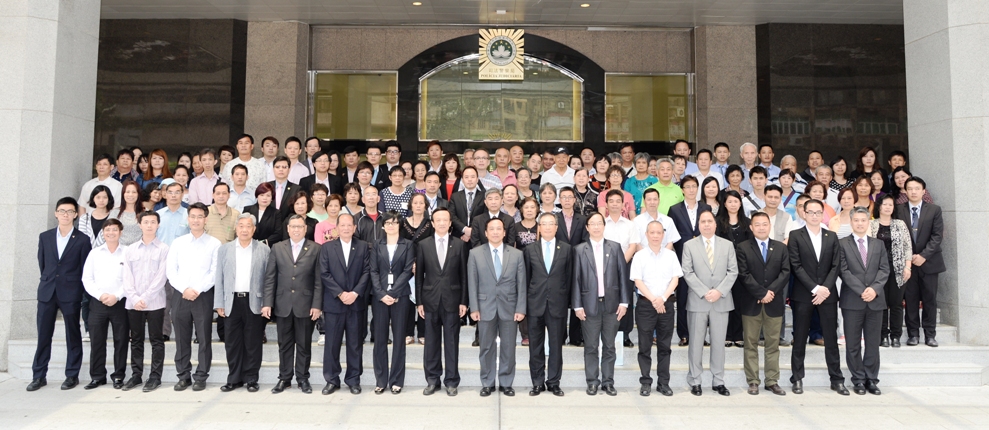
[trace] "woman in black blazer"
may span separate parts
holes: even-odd
[[[734,190],[724,191],[723,206],[716,217],[717,225],[717,235],[731,241],[735,246],[747,240],[751,240],[753,236],[750,227],[750,221],[742,208],[742,196]],[[730,311],[725,347],[733,345],[740,348],[744,346],[740,307],[737,299],[741,294],[732,296],[735,303],[735,310]],[[741,279],[737,279],[732,290],[745,288]]]
[[[312,210],[313,203],[307,192],[300,190],[295,193],[289,202],[283,203],[283,205],[291,202],[292,206],[288,215],[282,220],[281,235],[281,240],[286,240],[289,238],[288,229],[288,225],[292,215],[299,215],[305,220],[307,231],[305,235],[306,239],[314,241],[316,225],[319,221],[306,215]]]
[[[272,186],[267,183],[261,183],[254,192],[258,203],[244,207],[244,212],[255,216],[256,228],[253,238],[269,246],[274,244],[281,240],[282,224],[282,217],[278,210],[271,204],[273,199],[274,191]]]
[[[399,394],[404,386],[405,378],[406,344],[400,340],[406,332],[406,326],[412,305],[408,297],[411,293],[412,268],[415,260],[415,251],[412,242],[402,237],[400,233],[402,218],[395,210],[382,214],[385,235],[374,245],[370,260],[370,274],[373,295],[372,308],[373,314],[372,325],[374,332],[373,363],[375,378],[375,394],[382,394],[389,386],[393,394]],[[388,354],[389,324],[394,338],[391,365],[388,362]]]

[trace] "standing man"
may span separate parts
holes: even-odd
[[[565,187],[559,190],[559,196],[561,207],[561,211],[556,213],[557,223],[557,239],[573,246],[586,241],[587,236],[586,225],[587,217],[575,210],[576,199],[577,199],[575,190],[570,187]]]
[[[357,182],[357,166],[359,162],[359,155],[355,146],[348,146],[344,148],[343,152],[345,168],[341,170],[340,176],[341,175],[340,181],[341,189],[343,184]]]
[[[448,206],[448,202],[440,196],[439,192],[440,188],[440,176],[435,172],[427,172],[427,173],[424,179],[425,183],[425,194],[427,202],[427,215],[431,216],[434,211],[440,207],[446,208]]]
[[[527,312],[530,360],[529,365],[533,387],[528,395],[533,396],[547,390],[558,396],[565,395],[560,386],[563,364],[562,349],[566,334],[566,327],[572,287],[571,246],[566,242],[557,240],[558,222],[557,216],[551,213],[542,213],[538,219],[538,231],[541,239],[529,245],[523,251],[526,269],[526,277],[529,281],[527,289]],[[546,349],[544,341],[548,335],[549,359],[547,366],[545,354]]]
[[[754,238],[739,244],[737,248],[738,276],[742,278],[742,288],[732,292],[738,295],[739,310],[742,316],[744,343],[744,369],[748,387],[748,394],[756,396],[759,392],[759,362],[758,351],[760,333],[765,333],[765,348],[764,352],[765,372],[765,389],[777,395],[785,395],[785,391],[777,384],[780,376],[779,361],[780,327],[783,321],[785,289],[789,286],[790,266],[786,245],[779,241],[770,238],[770,217],[766,213],[758,212],[753,215],[750,225]]]
[[[94,299],[89,301],[91,336],[90,376],[93,380],[83,388],[90,390],[106,384],[106,347],[108,326],[112,326],[113,333],[114,363],[114,372],[110,375],[115,389],[123,388],[127,359],[128,327],[122,276],[124,248],[118,245],[123,226],[117,219],[111,218],[104,223],[103,232],[105,243],[91,251],[84,266],[82,281],[86,291]]]
[[[680,240],[674,243],[674,249],[677,255],[678,259],[682,259],[683,248],[686,242],[701,235],[698,226],[698,215],[703,212],[712,210],[706,202],[701,201],[696,198],[699,184],[696,178],[692,176],[687,176],[680,183],[684,196],[683,201],[669,208],[669,216],[674,221]],[[677,285],[676,328],[679,341],[678,346],[683,347],[689,345],[689,336],[687,304],[689,296],[689,288],[686,283],[681,281]]]
[[[700,340],[704,338],[710,326],[710,366],[713,377],[713,390],[724,397],[731,394],[724,384],[724,368],[725,352],[724,341],[726,337],[729,312],[734,309],[732,294],[732,287],[738,275],[738,270],[735,249],[730,240],[715,236],[716,224],[714,215],[709,211],[698,213],[698,227],[701,235],[686,242],[683,249],[682,263],[683,277],[689,288],[688,309],[689,338],[693,340],[688,347],[689,373],[687,378],[691,389],[691,394],[698,396],[702,394],[701,384],[703,344]]]
[[[233,182],[229,192],[230,196],[227,202],[228,206],[242,213],[245,207],[256,204],[255,189],[246,186],[248,175],[247,167],[242,165],[233,167],[232,178]]]
[[[268,136],[262,139],[262,157],[260,160],[264,166],[265,176],[265,181],[269,182],[275,179],[273,172],[274,162],[278,154],[280,144],[277,138],[272,136]]]
[[[709,177],[713,177],[717,179],[719,188],[724,189],[727,185],[727,183],[723,175],[722,175],[717,171],[712,169],[712,154],[710,150],[702,149],[697,153],[697,164],[694,172],[689,174],[697,178],[700,183],[703,183],[704,179]]]
[[[238,157],[226,163],[223,167],[223,171],[221,175],[224,182],[231,183],[232,170],[235,165],[243,165],[247,167],[249,175],[246,185],[255,190],[257,186],[266,181],[266,170],[263,160],[252,156],[254,147],[254,139],[251,135],[245,134],[236,141],[236,149],[238,153]]]
[[[807,183],[816,180],[815,172],[817,168],[823,164],[823,157],[820,151],[812,150],[808,155],[807,164],[807,168],[803,171],[799,173],[800,177]]]
[[[673,219],[659,212],[658,209],[660,202],[659,192],[655,189],[647,189],[643,194],[643,202],[642,211],[633,221],[636,230],[640,236],[640,250],[649,246],[648,224],[654,221],[660,222],[663,226],[663,238],[662,247],[674,250],[674,243],[680,241],[681,237]]]
[[[507,230],[503,219],[494,217],[484,223],[486,246],[478,246],[470,251],[467,265],[469,298],[472,319],[478,322],[480,350],[480,374],[482,386],[480,393],[482,397],[490,396],[494,389],[495,380],[496,352],[500,364],[497,369],[499,391],[508,396],[515,396],[512,386],[515,374],[515,342],[518,323],[525,317],[526,305],[526,270],[522,252],[503,241]],[[496,342],[501,337],[501,346],[499,352]],[[500,197],[500,190],[488,190],[495,193]]]
[[[220,182],[216,184],[212,187],[212,198],[213,204],[209,206],[209,213],[206,220],[206,233],[219,240],[222,245],[233,240],[236,236],[236,227],[240,213],[235,209],[228,206],[228,202],[230,195],[230,188],[228,184]]]
[[[211,148],[204,148],[199,154],[201,163],[203,167],[203,173],[193,178],[189,183],[188,204],[200,202],[210,206],[213,202],[213,196],[214,186],[220,182],[220,176],[214,172],[213,167],[215,163],[215,151]],[[246,171],[244,175],[239,178],[243,179],[241,186],[246,189],[246,182],[247,176]],[[237,182],[237,178],[233,173],[233,168],[231,168],[232,183]]]
[[[334,175],[329,175],[330,157],[330,153],[319,151],[312,156],[312,162],[314,173],[301,179],[299,182],[300,189],[305,191],[311,194],[312,186],[318,183],[327,187],[330,195],[335,194],[341,194],[342,184],[338,183]]]
[[[588,395],[595,396],[600,388],[610,396],[617,396],[617,391],[614,387],[614,367],[616,359],[615,341],[619,327],[619,322],[626,313],[631,299],[631,291],[627,288],[628,270],[621,247],[618,243],[604,239],[605,219],[601,213],[593,213],[588,217],[587,226],[589,240],[575,247],[573,261],[573,288],[571,294],[572,306],[581,323],[584,341],[584,361]],[[599,366],[598,349],[599,341],[603,345]]]
[[[562,146],[553,150],[554,164],[551,168],[543,172],[540,184],[552,183],[558,190],[564,187],[574,187],[575,184],[574,179],[575,170],[569,167],[569,152],[567,148]],[[559,204],[558,197],[555,203]]]
[[[660,214],[669,215],[669,208],[685,200],[683,188],[673,181],[674,174],[673,169],[673,163],[667,158],[657,161],[658,182],[650,186],[649,189],[656,189],[660,194],[660,204],[657,209]]]
[[[635,176],[637,173],[634,164],[634,159],[635,151],[632,143],[623,143],[620,148],[619,153],[621,157],[621,166],[625,173],[625,177]]]
[[[466,267],[462,256],[466,251],[467,243],[454,239],[450,232],[451,212],[442,206],[433,212],[431,219],[435,234],[419,242],[416,257],[415,283],[419,317],[425,321],[425,341],[423,362],[427,386],[423,391],[423,395],[431,395],[439,389],[444,366],[440,355],[442,348],[446,365],[446,371],[443,381],[448,396],[456,396],[461,377],[458,368],[460,320],[467,313],[468,298],[466,284]]]
[[[730,149],[727,143],[723,142],[717,142],[714,147],[714,157],[715,161],[710,168],[720,174],[723,178],[727,179],[727,169],[729,165]]]
[[[384,170],[380,164],[380,162],[382,155],[382,148],[376,144],[372,143],[366,147],[366,157],[367,161],[372,167],[372,178],[370,184],[379,190],[379,191],[384,188],[390,186],[391,182],[389,178],[388,170]]]
[[[175,327],[175,341],[176,345],[175,364],[179,382],[173,387],[177,391],[182,391],[191,386],[195,392],[205,390],[212,359],[212,319],[214,300],[213,288],[215,277],[217,250],[221,245],[220,241],[205,232],[205,224],[208,211],[207,207],[201,203],[193,203],[188,210],[188,225],[191,233],[175,238],[169,249],[166,272],[170,284],[178,293],[173,293],[172,304],[172,317]],[[198,362],[195,374],[191,373],[191,349],[193,328],[199,343]]]
[[[774,153],[772,145],[767,143],[759,144],[758,155],[759,153],[760,166],[766,169],[767,178],[776,178],[779,176],[780,168],[773,164],[774,157]]]
[[[743,179],[742,183],[740,185],[741,188],[751,193],[754,190],[749,182],[749,171],[757,165],[758,154],[756,145],[750,142],[744,142],[740,148],[740,153],[742,161]]]
[[[442,171],[443,167],[442,160],[444,153],[441,144],[436,140],[432,140],[427,146],[427,152],[429,168],[428,171],[434,171],[438,173]]]
[[[750,187],[749,194],[742,199],[744,213],[749,218],[753,212],[762,210],[766,207],[765,194],[765,189],[767,182],[767,171],[761,166],[755,166],[749,171],[748,176],[750,183]]]
[[[288,158],[284,156],[278,156],[273,163],[273,171],[274,179],[268,183],[275,191],[272,197],[272,203],[286,220],[293,212],[294,195],[300,189],[298,185],[288,181],[288,174],[290,170],[290,166]],[[310,191],[306,190],[307,194]]]
[[[846,360],[856,394],[863,395],[867,392],[876,395],[882,394],[877,386],[880,363],[879,349],[881,329],[882,314],[886,307],[884,287],[890,274],[889,259],[883,241],[868,236],[870,214],[867,208],[854,207],[850,214],[853,233],[839,241],[841,250],[840,275],[843,282],[843,292],[840,298],[846,343]]]
[[[692,151],[689,142],[679,138],[675,143],[674,154],[682,156],[687,160],[684,175],[692,175],[698,171],[699,167],[696,163],[689,161],[689,158]],[[698,157],[701,155],[698,152]]]
[[[89,201],[93,189],[98,186],[102,185],[109,188],[114,204],[114,208],[119,207],[123,200],[121,199],[122,185],[121,181],[111,178],[112,160],[109,154],[104,153],[97,156],[95,164],[95,169],[98,176],[86,182],[82,187],[79,200],[85,202]],[[84,207],[81,213],[85,213]]]
[[[402,148],[400,143],[394,140],[392,140],[385,143],[385,154],[386,162],[384,170],[390,172],[391,168],[401,165]],[[387,186],[391,186],[390,182]]]
[[[904,182],[908,203],[900,206],[897,210],[898,217],[904,221],[910,230],[913,241],[912,275],[904,287],[904,297],[906,301],[906,318],[908,337],[907,346],[919,345],[919,331],[922,326],[925,337],[925,344],[931,347],[938,347],[936,339],[938,274],[946,270],[941,250],[941,244],[943,237],[943,222],[940,207],[932,203],[924,203],[922,199],[925,193],[926,182],[918,177],[911,177]],[[919,307],[923,302],[923,316]]]
[[[487,210],[486,212],[476,216],[471,224],[479,228],[473,230],[470,243],[472,249],[488,242],[485,227],[489,220],[497,218],[501,220],[506,233],[502,238],[509,246],[514,247],[515,245],[516,234],[515,225],[513,217],[501,211],[502,203],[502,192],[498,189],[487,189],[484,194],[484,204]]]
[[[140,175],[133,169],[134,163],[134,153],[125,147],[117,152],[116,157],[116,164],[110,177],[122,183],[127,180],[131,180],[141,184]]]
[[[79,204],[71,197],[63,197],[56,202],[55,216],[59,224],[55,228],[39,234],[38,262],[40,271],[37,316],[38,342],[32,365],[33,378],[26,391],[36,391],[47,384],[46,376],[51,355],[51,344],[55,328],[57,312],[61,311],[65,329],[67,353],[65,377],[61,390],[73,389],[77,384],[83,356],[81,334],[79,325],[81,301],[84,290],[82,279],[84,264],[91,250],[91,244],[88,237],[72,226],[78,214]]]
[[[510,158],[509,150],[504,148],[498,148],[495,152],[495,169],[488,173],[488,177],[490,177],[490,181],[497,184],[496,188],[501,189],[505,186],[510,185],[514,185],[517,183],[514,171],[509,168]],[[486,183],[488,181],[482,181]]]
[[[450,201],[453,219],[453,228],[452,232],[459,237],[465,242],[470,242],[473,232],[473,228],[471,224],[475,216],[483,214],[485,210],[484,203],[484,189],[478,185],[478,171],[473,167],[467,167],[463,170],[461,179],[464,187],[464,189],[454,192],[451,196]]]
[[[151,363],[149,377],[143,388],[143,392],[152,392],[160,386],[165,352],[164,340],[162,330],[167,298],[166,291],[166,270],[169,247],[156,237],[159,225],[159,216],[157,212],[143,211],[136,216],[142,232],[142,239],[125,249],[123,275],[123,285],[125,297],[130,297],[125,303],[127,310],[130,332],[132,376],[122,388],[125,392],[142,384],[144,357],[145,324],[151,346]]]
[[[157,230],[157,238],[166,245],[170,247],[175,239],[189,233],[190,229],[188,218],[188,209],[184,207],[182,202],[183,190],[181,185],[173,182],[164,187],[164,197],[167,205],[157,211],[160,221]],[[166,283],[165,292],[167,298],[165,304],[163,318],[163,327],[162,332],[166,342],[172,334],[172,311],[171,307],[173,303],[172,297],[175,290]]]
[[[511,161],[509,167],[513,172],[517,172],[519,168],[525,167],[524,151],[522,147],[518,145],[514,145],[509,149],[510,153],[510,157]],[[593,162],[593,156],[592,159]]]
[[[236,232],[237,240],[224,244],[218,249],[214,301],[214,306],[219,316],[225,320],[226,335],[224,341],[229,372],[226,383],[220,391],[228,392],[245,385],[249,392],[257,392],[260,368],[262,361],[262,339],[266,322],[262,314],[265,275],[270,251],[268,246],[252,238],[257,224],[252,214],[240,214],[237,220]]]

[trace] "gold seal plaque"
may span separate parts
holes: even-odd
[[[523,80],[524,76],[523,64],[524,42],[524,29],[481,29],[479,32],[480,36],[479,45],[479,80]]]

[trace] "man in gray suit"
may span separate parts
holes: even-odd
[[[309,375],[311,357],[312,335],[316,321],[321,314],[323,290],[320,275],[319,255],[320,247],[313,241],[306,239],[307,226],[302,216],[294,214],[289,219],[288,227],[289,239],[277,243],[272,247],[266,269],[262,315],[266,318],[276,317],[279,352],[279,380],[271,393],[279,393],[291,386],[293,357],[295,365],[295,374],[300,390],[308,394],[312,392]]]
[[[711,350],[710,365],[713,378],[713,390],[724,397],[731,394],[724,384],[724,367],[725,355],[724,342],[726,335],[729,312],[734,309],[731,289],[738,274],[738,270],[735,250],[731,241],[715,236],[716,222],[713,214],[709,211],[698,213],[698,228],[701,234],[683,245],[682,263],[683,277],[689,287],[687,304],[688,316],[689,338],[697,341],[690,342],[688,348],[689,373],[687,378],[693,395],[700,396],[702,392],[701,386],[703,343],[699,341],[704,338],[709,325]]]
[[[498,370],[499,390],[507,396],[514,396],[513,384],[515,373],[515,344],[518,322],[524,318],[526,307],[526,271],[522,252],[504,243],[506,227],[501,218],[492,218],[485,225],[486,244],[474,248],[469,254],[467,270],[471,318],[479,324],[481,396],[488,396],[494,391],[495,377],[494,373],[496,346],[496,337],[502,339],[499,357],[500,365]]]
[[[861,207],[854,207],[851,212],[851,222],[853,234],[838,241],[841,250],[840,267],[840,275],[843,282],[843,289],[839,299],[842,312],[846,342],[846,361],[854,385],[853,392],[863,396],[867,391],[875,395],[882,394],[877,386],[880,363],[879,350],[882,314],[886,307],[884,287],[890,274],[889,258],[882,241],[868,236],[870,217],[868,209]],[[862,343],[863,336],[865,345],[863,358]]]
[[[226,319],[226,333],[224,341],[229,371],[226,384],[219,389],[225,393],[246,385],[249,392],[258,392],[259,369],[262,362],[262,339],[266,320],[260,315],[263,306],[264,278],[270,251],[269,246],[252,239],[257,225],[255,218],[252,214],[240,214],[236,224],[236,240],[222,245],[217,252],[217,269],[215,273],[215,283],[214,308],[220,317]]]

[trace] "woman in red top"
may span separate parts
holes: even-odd
[[[462,174],[458,155],[453,153],[445,155],[442,162],[443,169],[439,173],[442,186],[440,190],[441,195],[444,199],[449,201],[451,195],[462,188],[461,183],[461,176]]]

